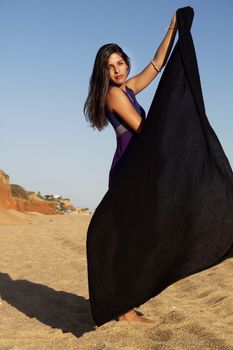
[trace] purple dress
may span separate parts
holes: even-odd
[[[116,174],[120,167],[120,160],[125,153],[130,143],[134,138],[137,134],[118,114],[109,110],[107,106],[105,106],[105,112],[106,116],[112,125],[116,133],[116,137],[117,145],[115,153],[112,162],[109,174],[109,180],[108,187],[110,187]],[[144,110],[137,101],[133,90],[126,86],[126,91],[122,90],[127,96],[137,112],[142,116],[143,122],[145,119],[145,112]]]

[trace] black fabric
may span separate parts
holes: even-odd
[[[215,133],[208,121],[205,111],[195,51],[190,30],[194,14],[190,7],[177,9],[178,32],[179,36],[162,75],[142,131],[130,146],[117,176],[95,211],[89,225],[87,235],[87,257],[89,292],[91,309],[95,322],[99,326],[113,319],[119,314],[142,304],[159,293],[169,285],[182,278],[212,266],[233,255],[233,173],[227,158]]]

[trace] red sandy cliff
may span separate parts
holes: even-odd
[[[0,171],[0,209],[15,209],[16,207],[16,203],[14,197],[12,196],[11,187],[9,181],[9,176],[5,174],[1,169]]]
[[[26,199],[13,196],[11,186],[9,180],[9,176],[0,169],[0,209],[15,209],[23,212],[27,211],[36,212],[49,215],[58,214],[61,212],[56,208],[57,204],[56,202],[49,202],[40,198],[35,194],[29,193]]]

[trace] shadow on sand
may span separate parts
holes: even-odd
[[[61,291],[57,291],[44,285],[39,284],[24,280],[12,280],[8,274],[4,273],[0,273],[0,292],[1,298],[24,314],[31,318],[35,317],[37,319],[41,322],[54,328],[62,329],[62,332],[70,332],[77,337],[81,336],[85,333],[94,330],[96,327],[91,314],[89,301],[83,297],[74,294]]]

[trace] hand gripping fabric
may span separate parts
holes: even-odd
[[[106,193],[96,209],[89,224],[86,241],[89,291],[91,310],[95,322],[99,326],[113,319],[118,315],[142,304],[159,293],[175,281],[210,267],[233,255],[233,175],[231,167],[218,139],[206,116],[198,68],[194,46],[190,31],[194,14],[190,7],[177,9],[178,32],[179,36],[162,75],[146,119],[143,129],[129,149],[119,172],[112,185]]]

